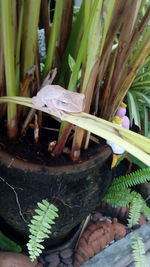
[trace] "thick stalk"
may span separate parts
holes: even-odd
[[[108,30],[106,42],[104,46],[104,49],[101,58],[100,67],[100,71],[98,79],[98,86],[100,84],[107,67],[110,55],[112,51],[113,41],[114,43],[115,36],[122,23],[124,16],[126,16],[126,2],[123,0],[119,0],[121,1],[117,1],[115,4],[112,20]]]
[[[68,89],[71,91],[75,91],[76,85],[77,82],[80,69],[84,54],[84,50],[85,50],[87,46],[87,42],[90,29],[94,18],[96,13],[99,2],[103,1],[101,0],[95,0],[93,4],[92,10],[91,11],[91,15],[88,21],[88,23],[82,39],[79,49],[77,58],[76,63],[74,67],[72,75],[69,82]]]
[[[4,55],[3,42],[1,37],[0,39],[0,97],[5,95],[5,85],[4,70]],[[5,110],[5,105],[1,105],[0,110],[0,119],[3,118]],[[0,35],[2,38],[2,29],[0,26]],[[1,16],[0,19],[0,25],[2,25],[1,22]],[[1,15],[1,10],[0,12]],[[0,8],[1,9],[1,5]]]
[[[2,25],[3,37],[4,57],[5,71],[6,83],[6,87],[7,95],[10,96],[15,96],[16,94],[16,90],[15,69],[15,61],[14,57],[15,53],[14,48],[14,30],[12,8],[12,2],[9,0],[4,0],[6,1],[1,1],[1,13]],[[15,138],[17,134],[17,123],[16,119],[17,115],[16,111],[16,106],[17,105],[9,103],[11,104],[8,104],[7,112],[7,116],[8,134],[9,138]]]
[[[87,42],[90,29],[94,17],[100,0],[95,0],[93,4],[92,10],[91,11],[91,15],[88,21],[87,26],[83,35],[79,49],[79,50],[76,62],[70,79],[68,87],[68,90],[73,91],[75,90],[78,79],[79,72],[81,67],[81,64],[84,58],[85,53],[84,50],[85,50],[87,46]],[[69,129],[68,128],[68,124],[63,122],[61,125],[60,129],[59,138],[58,142],[54,150],[54,154],[56,154],[55,151],[59,151],[61,150],[57,147],[61,146],[62,147],[61,143],[63,142],[62,135],[63,137],[63,131],[67,132],[66,131],[65,128]],[[72,127],[70,124],[70,128]]]
[[[49,7],[48,0],[41,0],[41,13],[43,25],[45,32],[45,37],[46,47],[48,47],[48,43],[50,35],[50,20],[49,11]]]
[[[93,69],[91,73],[89,83],[88,81],[86,96],[85,103],[85,107],[84,111],[88,113],[89,113],[91,103],[92,99],[92,95],[94,89],[95,81],[96,83],[96,78],[98,73],[99,61],[97,61],[93,67]],[[71,155],[72,160],[78,160],[80,156],[80,149],[82,144],[83,138],[85,134],[85,130],[81,128],[77,127],[75,128],[75,132],[73,140]],[[85,138],[84,142],[87,144]],[[88,133],[88,138],[90,138],[89,134]],[[89,90],[92,89],[91,91]],[[84,143],[83,145],[85,145]],[[92,93],[91,92],[92,90]],[[86,136],[85,137],[86,139]]]
[[[80,92],[85,94],[86,98],[85,103],[85,112],[89,112],[93,96],[96,80],[98,74],[99,66],[99,59],[101,55],[106,36],[114,7],[115,2],[114,0],[112,1],[107,0],[103,1],[99,1],[92,25],[91,24],[91,29],[89,34],[87,52],[87,59],[83,83]],[[75,155],[79,155],[80,148],[82,144],[83,140],[83,136],[85,135],[85,143],[84,147],[87,148],[90,136],[88,133],[87,138],[85,131],[78,128],[77,128],[75,132],[73,143],[71,156],[73,160],[78,160],[78,159]],[[104,22],[102,18],[102,17],[105,17]],[[75,153],[77,149],[78,153]],[[103,3],[103,8],[102,6]]]
[[[141,44],[140,47],[138,44],[138,50],[137,48],[133,55],[133,52],[135,47],[138,41],[141,36],[141,34],[149,20],[150,14],[150,7],[149,7],[141,21],[140,25],[136,28],[135,29],[131,40],[129,44],[125,47],[124,52],[126,49],[126,53],[122,52],[125,54],[123,60],[122,58],[122,63],[119,63],[121,67],[117,67],[118,69],[118,75],[116,75],[117,79],[116,81],[115,79],[115,87],[111,80],[111,84],[109,88],[111,93],[111,97],[107,90],[105,86],[104,85],[102,89],[101,87],[100,104],[100,108],[101,106],[100,112],[100,116],[103,118],[107,119],[111,119],[110,115],[109,108],[114,100],[114,95],[119,95],[118,92],[118,88],[120,88],[125,79],[128,74],[129,68],[128,70],[127,62],[131,66],[132,64],[138,56],[140,52],[141,46],[143,45],[141,41],[140,40]],[[121,58],[121,54],[119,59],[120,60]],[[114,67],[114,68],[116,72],[115,65]],[[101,65],[103,65],[102,63],[101,61]],[[111,99],[112,96],[113,100]],[[123,37],[124,39],[124,34]],[[108,57],[109,59],[109,54]]]
[[[31,0],[27,0],[25,1],[24,2],[24,15],[23,20],[22,39],[22,78],[23,78],[28,70],[34,65],[36,52],[37,44],[37,33],[39,18],[39,14],[40,10],[41,0],[35,0],[29,1]],[[30,92],[26,92],[26,95],[30,94],[28,93]]]
[[[99,50],[98,55],[100,59],[102,56],[102,54],[108,31],[110,27],[112,16],[115,10],[115,0],[105,0],[103,4],[102,13],[102,17],[104,18],[104,22],[102,24],[102,35],[99,47]],[[91,77],[89,80],[86,91],[88,95],[88,91],[90,91],[90,93],[89,100],[87,105],[90,107],[91,107],[92,97],[93,99],[93,94],[90,89],[91,85],[96,91],[95,86],[96,80],[98,75],[99,69],[96,70],[98,71],[95,74],[95,78],[94,83],[91,83],[92,81],[89,81],[93,79],[92,78],[92,74],[91,72]],[[85,149],[87,149],[89,144],[90,137],[90,133],[85,132],[84,137],[84,142],[83,144]],[[97,67],[98,68],[98,65]],[[90,112],[90,109],[89,110]]]
[[[101,117],[107,120],[108,120],[109,116],[107,103],[109,102],[109,100],[111,93],[111,83],[114,69],[116,57],[117,51],[116,49],[111,55],[109,59],[108,69],[106,70],[107,72],[107,77],[104,83],[105,92],[106,92],[101,100],[101,109],[102,115]]]
[[[62,16],[65,2],[62,0],[57,0],[56,3],[54,17],[51,32],[48,47],[46,59],[45,65],[43,73],[45,77],[51,69],[53,62],[54,57],[57,44],[58,41],[59,43],[59,36],[61,25]]]
[[[102,100],[106,98],[107,98],[107,91],[105,90],[105,86],[102,86],[102,82],[104,78],[107,68],[109,68],[110,54],[111,56],[112,51],[112,47],[118,30],[122,24],[123,19],[127,16],[126,8],[127,2],[123,0],[121,0],[116,2],[112,19],[108,32],[106,42],[104,46],[103,52],[101,57],[100,64],[98,79],[97,78],[96,92],[100,90],[100,97],[99,102],[97,98],[97,106],[99,103],[100,110],[102,114],[100,114],[100,117],[103,113],[104,107],[106,106],[104,101]]]
[[[83,27],[82,23],[83,15],[83,2],[78,13],[74,26],[73,24],[72,29],[69,40],[64,53],[61,64],[57,79],[58,83],[59,84],[63,85],[65,82],[65,85],[68,85],[68,78],[66,84],[66,77],[67,79],[69,75],[70,77],[70,70],[68,62],[68,58],[69,54],[76,60],[78,53],[78,51],[80,44],[83,32]]]
[[[14,48],[16,46],[16,42],[17,30],[17,0],[9,0],[11,1],[12,11],[12,20],[13,28],[14,34],[13,32],[14,40]]]
[[[72,26],[73,12],[73,7],[74,1],[72,0],[65,0],[63,11],[62,18],[60,34],[59,47],[58,49],[60,61],[62,61],[62,59],[66,46],[68,42],[68,40],[71,30]]]
[[[21,4],[20,8],[19,19],[19,23],[17,35],[16,50],[16,57],[15,61],[16,71],[16,87],[18,91],[17,93],[19,92],[20,78],[20,55],[21,43],[22,33],[23,19],[24,3],[24,1],[20,1],[20,6]]]
[[[118,86],[118,82],[120,79],[123,72],[123,67],[125,66],[124,61],[125,60],[127,51],[133,35],[133,31],[135,22],[137,17],[140,6],[141,1],[132,1],[132,3],[131,4],[130,0],[127,0],[127,5],[128,17],[125,18],[124,21],[120,35],[119,42],[117,49],[117,53],[116,60],[114,68],[114,72],[112,77],[111,86],[111,93],[113,97],[113,93]]]
[[[112,18],[112,15],[114,11],[116,2],[115,0],[105,0],[103,6],[102,12],[102,16],[104,20],[103,24],[104,24],[102,28],[102,36],[101,41],[99,47],[99,56],[103,55],[102,54],[103,49],[107,34],[110,27],[110,23]]]

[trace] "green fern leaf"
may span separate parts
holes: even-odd
[[[135,191],[131,191],[131,195],[130,198],[132,203],[133,199],[138,198],[136,199],[140,199],[144,202],[142,203],[145,203],[145,201],[142,197],[141,194],[140,194]]]
[[[46,211],[47,209],[47,207],[41,203],[37,203],[38,207],[43,211]]]
[[[146,168],[146,169],[139,170],[135,172],[128,175],[119,177],[115,179],[112,185],[109,189],[107,193],[104,198],[104,200],[108,203],[113,206],[120,206],[127,207],[130,203],[130,209],[128,221],[128,226],[131,227],[137,223],[139,219],[141,211],[148,218],[150,218],[150,209],[146,204],[144,200],[141,195],[134,191],[131,191],[128,187],[150,180],[150,168]]]
[[[132,226],[137,224],[139,220],[141,211],[142,209],[143,204],[143,200],[140,198],[135,197],[132,202],[130,206],[129,216],[128,221],[128,227],[130,227],[131,229]]]
[[[145,202],[146,201],[143,202],[142,212],[149,220],[150,218],[150,209]]]
[[[138,170],[137,171],[124,176],[121,176],[115,179],[114,180],[111,187],[111,188],[115,187],[114,188],[119,190],[121,187],[121,189],[130,187],[138,184],[143,183],[147,181],[150,181],[150,168],[147,168]]]
[[[146,262],[145,249],[143,241],[141,237],[135,236],[133,238],[134,240],[132,244],[132,254],[134,259],[135,265],[135,267],[146,267]]]
[[[113,206],[113,207],[120,206],[126,207],[132,200],[131,190],[129,189],[117,190],[114,188],[110,188],[103,199],[103,201],[104,201]]]
[[[29,237],[29,241],[27,244],[29,254],[31,261],[34,261],[35,260],[37,256],[39,256],[44,248],[44,247],[41,243],[43,242],[45,238],[48,238],[51,233],[51,224],[52,224],[56,223],[54,221],[57,216],[58,218],[58,209],[52,204],[51,204],[46,200],[42,200],[42,202],[37,204],[39,208],[40,209],[35,209],[36,215],[34,215],[29,226],[29,230],[30,234]]]
[[[38,215],[42,215],[43,217],[44,211],[43,210],[35,209],[35,211]]]
[[[139,206],[140,204],[139,208],[141,207],[141,208],[140,212],[144,214],[147,218],[150,218],[150,209],[147,205],[145,201],[142,196],[138,193],[134,191],[131,191],[130,195],[130,199],[132,199],[131,202],[131,204],[133,200],[136,199],[137,199],[137,206],[138,204]],[[141,205],[141,204],[139,203],[142,203],[142,206]],[[131,206],[130,207],[131,209]]]

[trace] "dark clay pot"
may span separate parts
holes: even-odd
[[[52,234],[50,239],[51,244],[58,243],[92,211],[100,201],[106,192],[112,181],[112,173],[110,168],[111,162],[111,149],[107,146],[102,146],[98,152],[88,160],[77,163],[72,165],[51,167],[40,165],[15,158],[4,151],[0,151],[0,216],[15,230],[24,236],[28,236],[28,224],[34,212],[37,202],[47,199],[58,207],[59,211],[59,218],[56,219],[56,223],[52,229]]]

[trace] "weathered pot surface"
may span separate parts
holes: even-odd
[[[112,152],[110,148],[104,144],[97,153],[88,160],[71,165],[50,167],[36,164],[20,159],[18,159],[3,151],[0,151],[0,216],[12,227],[24,236],[28,236],[28,225],[36,207],[38,202],[46,199],[57,206],[59,210],[59,216],[56,220],[56,224],[52,228],[51,244],[54,244],[61,240],[93,210],[102,198],[110,185],[112,180],[112,175],[110,167],[111,163],[111,156]]]

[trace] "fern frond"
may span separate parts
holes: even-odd
[[[138,193],[134,191],[131,191],[130,196],[131,204],[135,198],[136,200],[137,198],[137,204],[138,206],[138,201],[142,203],[141,209],[141,213],[142,213],[147,217],[145,218],[150,218],[150,209],[147,205],[144,199],[141,195],[141,194]]]
[[[120,206],[124,207],[128,206],[128,204],[132,202],[134,198],[141,198],[141,195],[138,193],[134,191],[130,191],[132,190],[128,188],[115,189],[117,188],[111,186],[106,194],[102,200],[112,205],[113,206]],[[144,198],[143,201],[145,204]]]
[[[142,208],[142,212],[149,220],[150,218],[150,209],[145,202],[144,200]]]
[[[147,181],[150,181],[150,168],[146,168],[144,169],[140,169],[134,172],[124,176],[121,176],[115,179],[114,180],[112,184],[111,188],[114,187],[116,188],[114,189],[121,189],[130,187],[138,184],[143,183]]]
[[[141,237],[135,236],[134,235],[134,240],[132,244],[132,254],[134,259],[135,265],[135,267],[146,267],[146,262],[145,249],[143,241]]]
[[[130,205],[129,215],[128,220],[128,227],[131,228],[132,226],[137,224],[139,220],[141,211],[142,209],[143,204],[143,200],[140,198],[135,197],[132,201]]]
[[[125,207],[131,202],[133,197],[132,198],[131,190],[126,188],[122,190],[119,190],[119,191],[114,188],[110,187],[110,188],[106,194],[103,199],[103,201],[113,206],[113,207],[120,206]]]
[[[37,203],[38,207],[39,208],[35,210],[36,214],[37,215],[34,215],[29,226],[29,230],[30,234],[29,237],[30,239],[27,245],[31,261],[33,261],[35,260],[37,256],[39,256],[44,248],[44,247],[41,243],[43,242],[45,238],[48,238],[51,233],[51,225],[55,223],[54,221],[57,216],[58,218],[58,209],[54,205],[50,203],[46,200],[42,200],[42,202],[41,203]]]
[[[128,226],[131,227],[136,224],[137,224],[140,216],[140,213],[142,213],[148,218],[150,218],[150,209],[147,205],[145,201],[140,194],[127,188],[118,190],[118,188],[116,191],[114,187],[110,187],[110,188],[103,199],[103,201],[109,204],[113,207],[121,206],[122,207],[129,207],[130,209],[128,222]]]
[[[131,190],[131,197],[130,198],[132,203],[133,199],[137,198],[138,199],[142,199],[143,203],[145,203],[145,201],[142,197],[140,193],[137,193],[137,192],[133,190],[132,192]]]

